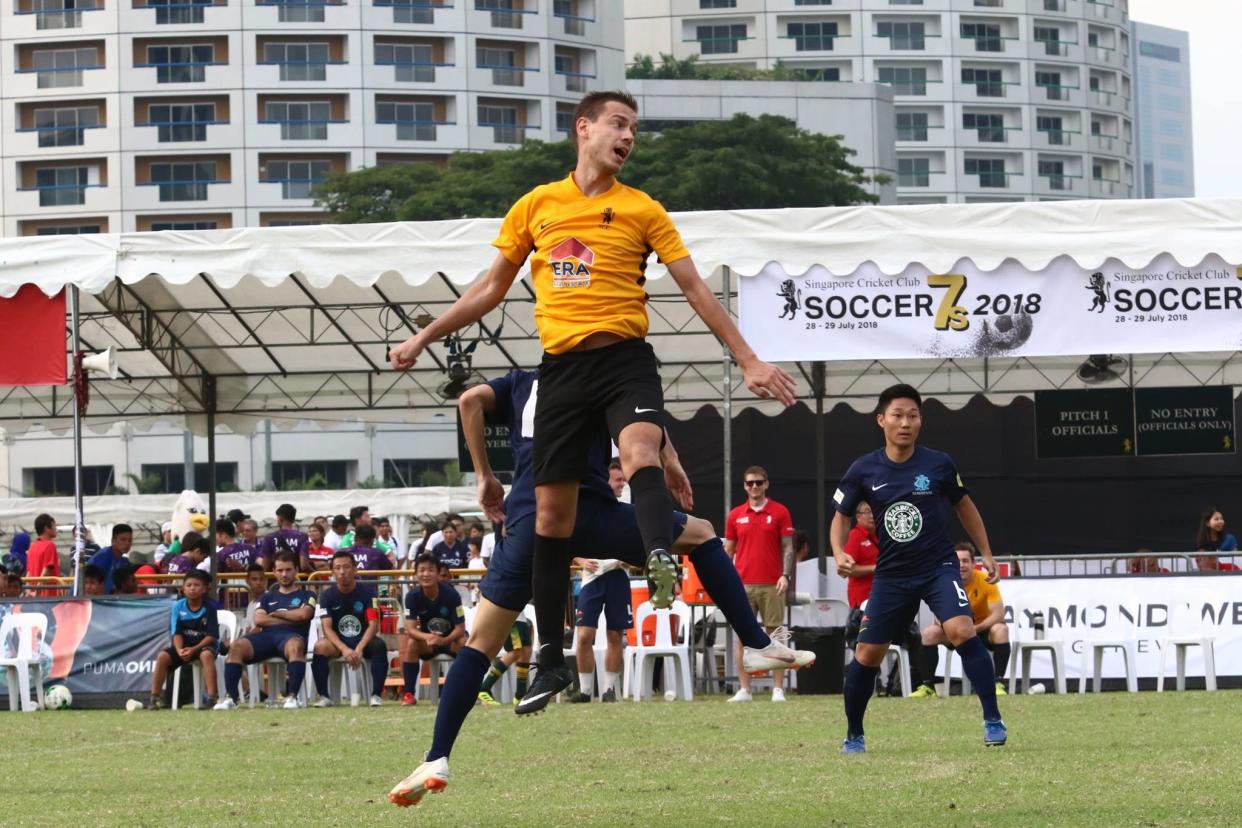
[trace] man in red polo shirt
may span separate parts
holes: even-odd
[[[733,557],[735,566],[745,587],[751,606],[774,639],[788,635],[780,630],[785,614],[785,594],[793,573],[794,559],[794,530],[789,512],[785,506],[767,497],[769,482],[767,472],[760,466],[750,466],[744,473],[744,484],[748,499],[729,513],[726,523],[725,550]],[[751,702],[750,675],[739,669],[739,689],[729,702]],[[783,689],[784,670],[773,670],[774,685],[772,701],[779,702],[786,700]],[[742,651],[739,640],[735,654],[736,664],[741,665]]]

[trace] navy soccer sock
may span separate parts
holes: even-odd
[[[474,705],[484,676],[489,666],[489,660],[484,653],[466,645],[460,650],[449,671],[441,692],[434,727],[432,744],[425,757],[426,761],[433,761],[442,757],[448,757],[463,724]]]
[[[1007,671],[1008,665],[1011,658],[1011,645],[1008,643],[996,644],[993,651],[993,661],[995,676],[998,681],[1002,681]]]
[[[628,479],[631,490],[631,500],[634,507],[636,519],[647,553],[657,549],[670,550],[672,545],[673,519],[674,504],[665,481],[663,468],[655,466],[649,466],[637,470]]]
[[[719,538],[713,538],[694,549],[689,556],[708,594],[723,614],[745,646],[757,649],[767,647],[771,640],[764,628],[758,623],[736,569],[724,550],[722,542]]]
[[[935,645],[922,645],[919,660],[919,669],[923,684],[934,689],[938,667],[939,646]],[[946,673],[946,683],[950,678]]]
[[[297,697],[305,680],[306,668],[306,661],[292,661],[288,663],[288,695],[292,697]]]
[[[570,567],[572,556],[570,539],[548,537],[536,533],[533,556],[532,592],[538,630],[541,641],[538,662],[540,667],[546,669],[558,667],[564,665],[563,644],[564,623],[569,591]]]
[[[956,648],[962,660],[963,670],[971,682],[981,702],[985,722],[1001,719],[996,700],[995,675],[991,658],[985,646],[978,637],[974,636]]]
[[[329,685],[330,663],[328,659],[321,655],[316,654],[312,657],[311,666],[312,677],[317,691],[320,696],[327,698],[329,695]]]
[[[375,651],[370,660],[373,695],[382,697],[387,679],[389,668],[389,662],[386,648],[381,646]]]
[[[847,667],[844,682],[844,703],[847,720],[847,736],[855,737],[864,735],[863,720],[868,702],[874,692],[876,678],[879,672],[879,667],[870,667],[863,665],[855,659]]]
[[[417,695],[419,681],[421,670],[421,662],[417,660],[412,662],[406,661],[402,661],[402,670],[404,682],[404,692]]]
[[[239,688],[244,665],[231,663],[226,663],[225,668],[225,686],[228,696],[234,700],[234,702],[240,703],[240,693]]]

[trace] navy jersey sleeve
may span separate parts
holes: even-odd
[[[450,586],[446,589],[442,588],[445,598],[443,604],[451,608],[450,614],[455,625],[463,625],[465,617],[464,609],[460,595],[454,587]]]
[[[418,599],[421,594],[421,589],[411,589],[406,594],[404,602],[406,612],[405,616],[407,620],[415,620],[418,616],[420,610]]]
[[[277,600],[277,591],[271,588],[260,597],[258,608],[262,610],[266,613],[270,613],[279,608]]]
[[[944,493],[951,503],[956,505],[961,499],[969,494],[969,490],[964,484],[955,463],[949,455],[944,454],[943,479],[942,484]]]
[[[488,415],[488,419],[501,424],[508,425],[512,424],[514,414],[512,405],[513,397],[514,379],[513,374],[509,373],[501,377],[491,380],[487,383],[492,389],[495,395],[495,410]]]
[[[863,470],[863,461],[861,457],[853,463],[839,483],[833,497],[834,507],[837,512],[848,517],[853,517],[859,503],[863,498],[864,487]]]
[[[311,607],[313,609],[317,608],[317,603],[318,603],[316,594],[306,589],[300,590],[300,595],[302,599],[302,605]]]
[[[205,602],[204,611],[204,625],[205,637],[210,637],[219,642],[220,638],[219,621],[218,612],[221,606],[215,601],[210,599]]]

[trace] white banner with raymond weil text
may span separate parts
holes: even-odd
[[[817,265],[798,277],[789,275],[776,263],[769,263],[759,274],[739,280],[740,330],[761,358],[769,361],[1058,356],[1079,354],[1232,351],[1242,347],[1242,269],[1214,255],[1188,268],[1166,255],[1137,270],[1110,258],[1100,269],[1085,270],[1068,257],[1057,258],[1043,271],[1033,272],[1010,260],[993,272],[982,272],[965,259],[948,273],[932,273],[917,263],[896,275],[886,275],[870,263],[847,275],[832,274]]]
[[[1012,640],[1033,640],[1032,616],[1038,612],[1045,616],[1045,638],[1063,640],[1071,691],[1077,691],[1077,679],[1082,673],[1082,658],[1085,640],[1134,639],[1137,652],[1137,677],[1151,679],[1158,675],[1161,649],[1165,637],[1213,636],[1217,677],[1242,676],[1242,575],[1222,575],[1085,578],[1013,578],[999,582]],[[1103,678],[1125,678],[1122,656],[1115,650],[1107,650],[1103,658]],[[1050,655],[1038,650],[1032,657],[1032,678],[1052,678]],[[1194,646],[1187,652],[1187,677],[1203,676],[1203,651]],[[1175,653],[1170,652],[1166,666],[1169,688],[1175,678]],[[953,659],[954,675],[960,678],[960,659]]]

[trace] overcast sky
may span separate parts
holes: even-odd
[[[1196,190],[1196,197],[1242,196],[1242,161],[1239,157],[1239,138],[1242,134],[1242,81],[1237,70],[1238,32],[1242,24],[1242,0],[1130,0],[1130,13],[1134,20],[1188,31],[1190,37]]]

